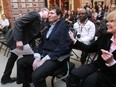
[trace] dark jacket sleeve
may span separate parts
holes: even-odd
[[[74,49],[82,50],[86,52],[91,53],[97,52],[100,48],[99,48],[105,36],[105,33],[103,34],[100,36],[99,36],[97,40],[93,42],[89,45],[87,45],[77,40],[75,44],[73,46]]]
[[[64,24],[59,25],[63,27],[58,27],[61,28],[61,32],[59,36],[60,36],[59,44],[58,45],[55,50],[49,53],[48,55],[50,56],[51,60],[53,60],[53,61],[60,57],[61,56],[66,54],[69,53],[71,45],[71,40],[68,33],[69,29],[67,24],[64,23]]]
[[[20,18],[15,21],[13,29],[14,29],[14,40],[17,41],[21,41],[22,39],[23,29],[25,29],[25,26],[29,26],[34,20],[38,19],[38,17],[40,17],[38,13],[34,11],[32,12],[31,12],[24,16]]]

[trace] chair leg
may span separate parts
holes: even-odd
[[[86,60],[86,64],[90,63],[89,62],[90,59],[91,61],[90,53],[89,53]]]
[[[10,52],[10,49],[8,47],[7,56],[7,58]]]
[[[94,61],[97,55],[97,54],[96,52],[92,58],[90,52],[87,57],[86,64],[90,63],[89,62],[89,61],[92,62]]]
[[[1,42],[0,48],[0,52],[2,50],[3,44]]]
[[[4,56],[7,54],[8,48],[9,47],[5,46],[6,48],[5,49]]]
[[[7,56],[8,58],[8,53],[9,55],[10,51],[9,47],[5,44],[1,42],[0,45],[0,50],[1,52],[3,48],[4,52],[4,56]]]
[[[51,80],[51,87],[54,87],[54,81],[55,77],[53,76]]]

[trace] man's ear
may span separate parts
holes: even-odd
[[[60,19],[61,15],[58,15],[58,19]]]

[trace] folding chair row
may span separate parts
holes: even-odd
[[[10,53],[10,49],[7,45],[6,43],[7,43],[5,38],[0,38],[0,51],[4,50],[2,51],[4,51],[4,56],[7,56],[7,58]]]

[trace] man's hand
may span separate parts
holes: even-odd
[[[104,61],[106,61],[109,65],[113,65],[111,64],[115,61],[113,57],[113,54],[103,49],[101,49],[102,53],[102,55],[101,55]]]
[[[40,58],[36,58],[33,63],[33,70],[34,70],[39,67],[47,60],[49,60],[48,55],[46,56],[40,60]]]
[[[17,41],[16,44],[16,48],[20,49],[18,50],[23,50],[23,42],[21,41]]]
[[[32,66],[33,67],[33,71],[34,70],[37,68],[40,61],[40,58],[35,58],[35,59]]]

